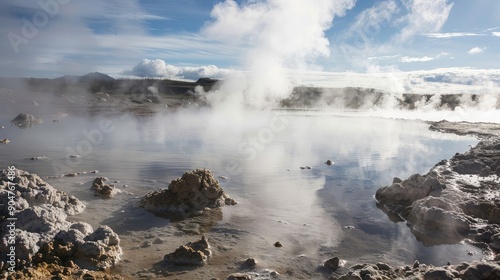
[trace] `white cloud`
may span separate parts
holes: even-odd
[[[444,57],[449,56],[449,53],[444,52],[432,57],[428,56],[420,57],[411,57],[405,56],[400,59],[400,61],[404,63],[419,62],[426,62],[438,59]]]
[[[122,71],[121,75],[127,75],[141,77],[151,77],[174,78],[184,78],[196,80],[196,79],[204,77],[211,78],[225,78],[234,72],[235,70],[218,68],[217,66],[213,65],[194,67],[180,67],[168,64],[164,60],[158,59],[151,60],[149,59],[145,59],[131,69]]]
[[[486,48],[475,47],[471,49],[467,52],[471,55],[476,55],[482,53]]]
[[[369,57],[368,60],[371,61],[382,61],[393,60],[397,58],[401,57],[401,54],[396,54],[398,55],[389,55],[381,56]]]
[[[409,57],[405,56],[400,59],[400,61],[404,63],[419,62],[425,62],[434,60],[436,58],[427,56],[421,57]]]
[[[390,22],[393,18],[399,11],[399,8],[394,0],[388,0],[390,1],[379,2],[374,6],[361,12],[356,18],[354,22],[350,27],[347,35],[352,37],[353,36],[359,35],[369,40],[372,37],[377,34],[369,34],[372,33],[379,33],[382,26],[385,22]]]
[[[492,32],[492,36],[500,37],[500,32]]]
[[[483,34],[475,33],[457,32],[453,32],[455,33],[429,33],[425,34],[426,37],[433,38],[448,38],[461,37],[480,36],[484,36]]]
[[[383,58],[391,53],[398,53],[403,51],[399,48],[403,45],[410,45],[416,35],[431,34],[439,32],[447,20],[453,5],[448,3],[448,0],[406,0],[402,1],[388,0],[375,2],[373,6],[361,12],[347,31],[343,34],[342,41],[337,45],[338,51],[348,63],[352,63],[357,68],[363,68],[367,69],[373,66],[372,63],[384,60],[389,61],[390,58],[385,59]],[[430,56],[417,58],[408,57],[398,59],[406,62],[421,61],[428,61],[436,59]]]
[[[407,24],[395,38],[396,42],[405,42],[412,39],[415,35],[439,32],[447,20],[454,3],[448,4],[448,0],[412,0],[405,5],[409,8],[409,13],[404,20]]]

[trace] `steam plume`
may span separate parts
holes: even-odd
[[[311,1],[303,0],[289,1],[283,0],[249,1],[239,4],[232,0],[227,0],[215,5],[211,13],[213,21],[208,23],[204,28],[203,32],[211,38],[245,47],[248,51],[243,54],[241,64],[250,71],[244,77],[244,83],[240,86],[230,85],[212,94],[209,98],[212,103],[225,102],[244,104],[253,107],[264,107],[271,106],[279,99],[287,97],[291,91],[292,86],[287,76],[287,68],[305,68],[318,57],[329,55],[329,42],[324,32],[331,27],[334,17],[343,14],[355,5],[355,0],[323,0]]]

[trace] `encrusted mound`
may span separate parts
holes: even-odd
[[[219,183],[214,177],[212,172],[204,169],[198,169],[193,171],[184,173],[183,176],[172,181],[166,190],[161,190],[150,192],[139,201],[139,206],[156,214],[169,217],[184,218],[190,217],[194,214],[198,214],[207,208],[217,208],[226,205],[235,205],[236,201],[229,197],[222,189]]]
[[[105,182],[109,180],[105,177],[97,177],[96,180],[95,178],[91,187],[95,192],[96,194],[101,196],[104,198],[110,198],[116,194],[117,192],[116,188],[112,185],[106,184],[107,183]]]
[[[164,261],[178,265],[195,265],[197,266],[204,265],[208,258],[212,255],[208,241],[205,236],[202,236],[201,240],[194,242],[190,242],[187,244],[179,247],[175,252],[168,254],[164,256]]]
[[[36,174],[31,174],[22,170],[16,169],[14,179],[10,182],[8,176],[8,170],[3,170],[0,174],[0,201],[8,201],[8,194],[7,190],[9,182],[14,183],[15,185],[15,207],[18,212],[31,206],[50,205],[62,209],[67,215],[74,215],[83,211],[85,207],[83,203],[74,196],[69,196],[64,192],[56,189],[44,181]],[[0,216],[8,216],[8,204],[0,204]]]
[[[443,160],[435,166],[425,175],[415,174],[405,180],[395,178],[392,185],[377,190],[376,197],[378,204],[387,211],[393,213],[406,220],[412,231],[420,240],[429,245],[457,242],[465,238],[469,238],[476,242],[491,244],[493,241],[492,237],[500,232],[500,138],[490,138],[482,141],[475,147],[463,154],[458,153],[449,160]]]
[[[22,127],[31,127],[35,125],[39,124],[43,122],[41,118],[28,114],[21,113],[18,115],[10,122],[17,126]]]
[[[0,207],[0,252],[9,252],[13,239],[15,239],[15,269],[27,268],[42,262],[53,263],[60,265],[67,265],[70,260],[82,268],[91,269],[105,269],[117,263],[122,252],[119,243],[119,238],[108,226],[101,227],[94,231],[90,225],[85,223],[72,223],[67,220],[68,215],[79,213],[84,209],[83,203],[76,198],[54,188],[42,180],[36,175],[20,170],[16,170],[12,182],[8,177],[8,172],[3,170],[0,177],[0,200],[9,201],[9,196],[14,197],[11,204],[15,207],[14,213],[10,212],[7,204]],[[8,255],[4,254],[0,256],[0,270],[6,270],[12,266]],[[10,182],[14,183],[14,190],[9,189]],[[15,218],[14,223],[6,218]]]
[[[45,263],[67,264],[72,261],[81,268],[96,270],[101,270],[106,269],[118,263],[122,254],[122,250],[119,245],[120,241],[119,237],[112,229],[107,226],[101,226],[94,231],[90,225],[85,223],[74,223],[68,229],[59,231],[54,237],[52,241],[44,245],[39,252],[35,255],[34,259],[36,263],[47,262]]]

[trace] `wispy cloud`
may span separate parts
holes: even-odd
[[[492,32],[492,36],[500,37],[500,32]]]
[[[433,38],[448,38],[461,37],[480,36],[485,36],[484,34],[476,33],[458,32],[455,32],[451,33],[429,33],[425,34],[426,37]]]
[[[398,55],[391,55],[381,56],[369,57],[368,60],[371,61],[382,61],[393,60],[398,58],[401,57],[401,54],[396,54]]]
[[[409,57],[407,56],[401,57],[400,62],[406,63],[417,62],[426,62],[431,61],[442,58],[443,57],[449,56],[449,53],[444,52],[435,56],[431,56],[415,57]]]
[[[448,4],[448,0],[414,0],[406,4],[409,10],[409,12],[404,20],[407,24],[395,38],[395,42],[404,42],[412,39],[416,35],[436,32],[440,31],[447,20],[454,4]]]
[[[400,61],[404,63],[419,62],[425,62],[434,60],[436,58],[427,56],[421,57],[409,57],[405,56],[400,59]]]
[[[391,53],[400,53],[402,46],[411,45],[414,40],[418,35],[429,34],[436,34],[441,30],[449,15],[453,4],[449,4],[447,0],[410,0],[404,1],[387,0],[377,2],[371,7],[360,13],[341,38],[342,40],[337,46],[348,62],[359,65],[355,67],[370,68],[374,62],[383,61],[387,62],[396,59],[391,58]],[[437,59],[428,55],[421,57],[401,57],[397,62],[405,62],[428,61]]]
[[[471,55],[476,55],[481,53],[484,52],[484,51],[486,48],[475,47],[471,49],[467,52]]]

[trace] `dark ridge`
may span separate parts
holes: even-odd
[[[114,81],[115,79],[105,74],[98,72],[92,72],[94,73],[89,73],[81,77],[80,77],[79,81],[82,82],[101,81]]]
[[[42,78],[4,78],[0,77],[0,88],[3,87],[15,89],[21,89],[36,92],[53,92],[63,95],[82,90],[92,93],[103,92],[111,94],[141,94],[184,95],[188,96],[193,95],[196,86],[201,86],[205,91],[209,91],[216,85],[219,80],[208,78],[199,78],[196,82],[162,79],[154,79],[150,78],[140,79],[115,79],[105,74],[98,72],[93,72],[82,76],[74,75],[67,75],[52,79]],[[150,88],[155,88],[154,93]]]

